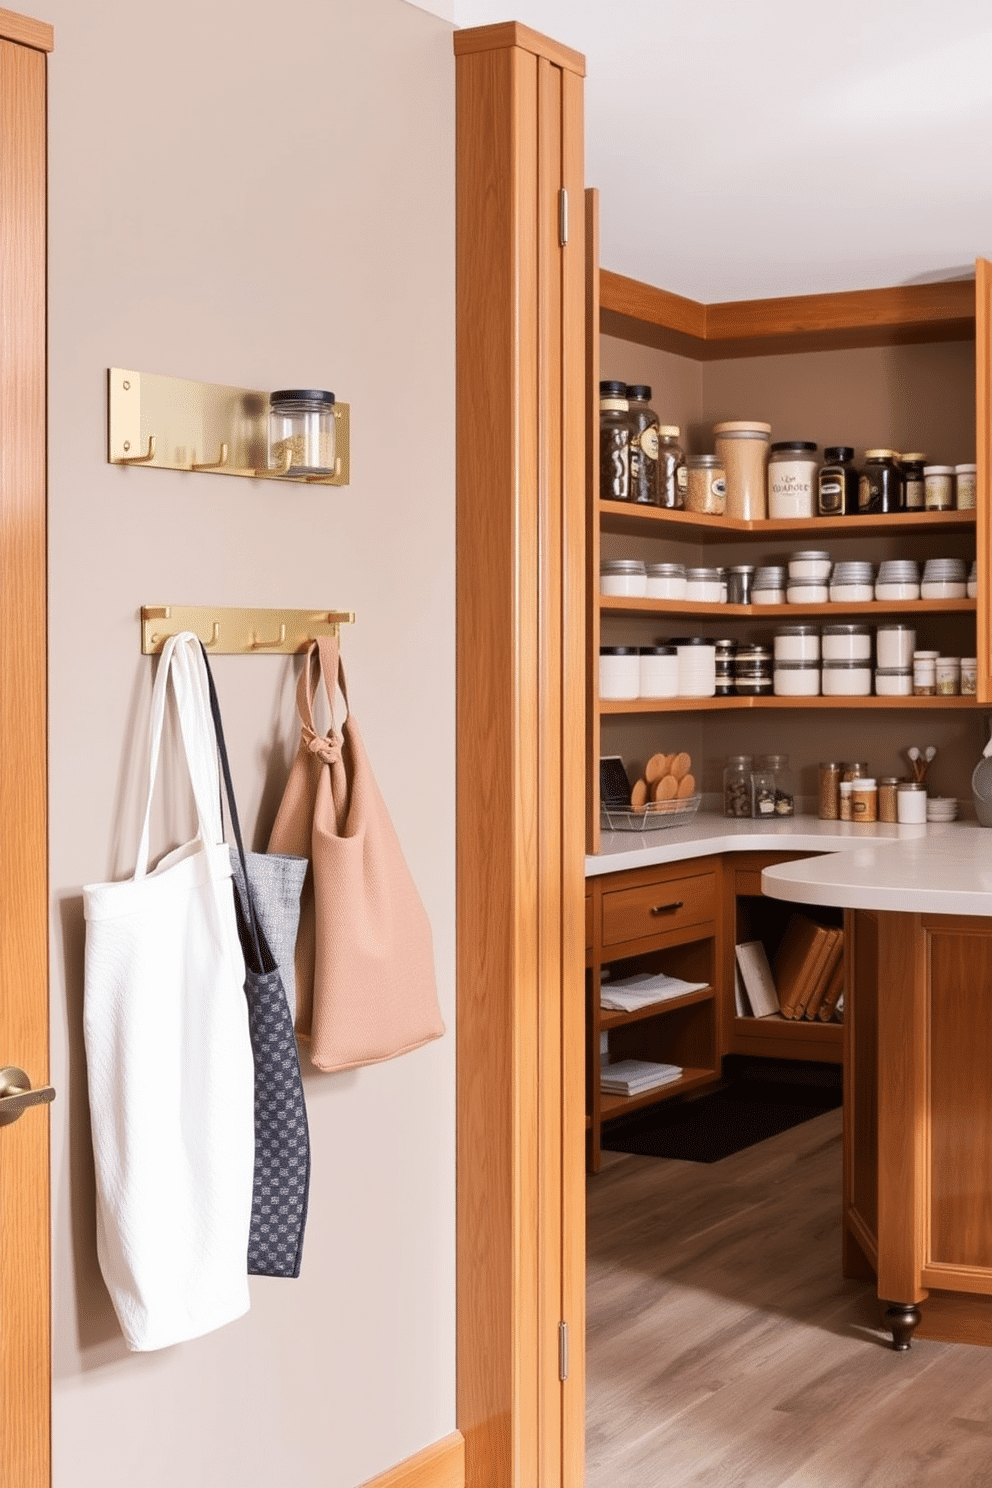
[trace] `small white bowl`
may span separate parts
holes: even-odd
[[[875,584],[874,595],[876,600],[884,601],[903,600],[911,601],[921,599],[921,588],[919,584],[909,583],[891,583],[883,582]]]
[[[787,602],[793,604],[814,604],[827,603],[829,599],[829,591],[826,584],[805,583],[796,585],[790,583],[786,592]]]
[[[865,583],[866,584],[849,584],[831,585],[829,591],[830,602],[850,603],[871,601],[875,598],[873,585]]]
[[[814,581],[824,583],[828,580],[833,566],[829,559],[791,559],[788,564],[788,574],[790,580]]]
[[[780,589],[753,589],[751,598],[754,605],[779,605],[785,603],[785,592]]]
[[[925,580],[920,587],[920,597],[925,600],[938,599],[956,599],[966,597],[966,583]]]

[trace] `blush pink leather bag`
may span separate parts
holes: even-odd
[[[340,733],[334,726],[334,691],[337,682],[347,705],[347,691],[337,638],[321,638],[312,644],[296,692],[303,732],[268,844],[269,852],[309,856],[311,866],[304,886],[296,957],[297,1033],[310,1040],[310,1058],[317,1068],[331,1072],[384,1061],[414,1049],[445,1033],[437,998],[430,925],[372,771],[350,707]],[[326,736],[316,734],[313,717],[316,673],[322,680],[331,710],[331,727]]]

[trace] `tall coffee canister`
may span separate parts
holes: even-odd
[[[747,520],[761,519],[767,515],[767,474],[771,428],[769,424],[748,420],[717,423],[713,429],[715,451],[724,469],[726,488],[726,515]]]

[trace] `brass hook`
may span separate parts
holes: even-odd
[[[293,451],[287,444],[283,450],[281,464],[274,469],[264,468],[255,469],[254,474],[256,478],[279,478],[288,475],[293,463]]]
[[[220,446],[219,459],[212,462],[193,462],[189,468],[193,471],[207,471],[222,468],[227,465],[229,454],[229,443],[223,442]]]
[[[220,622],[214,621],[212,625],[210,637],[206,640],[202,640],[202,644],[206,647],[212,646],[218,644],[220,633]]]
[[[286,624],[280,624],[278,637],[272,640],[259,640],[256,634],[253,632],[250,644],[253,649],[270,648],[274,648],[284,644],[286,637]]]
[[[154,460],[156,451],[156,435],[150,435],[148,443],[148,450],[147,454],[140,456],[123,456],[119,463],[130,464],[148,463]]]

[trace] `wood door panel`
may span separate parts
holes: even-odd
[[[967,933],[957,928],[953,933],[929,932],[930,988],[930,1197],[931,1219],[929,1259],[941,1263],[992,1269],[992,1109],[989,1099],[992,1054],[992,931]]]

